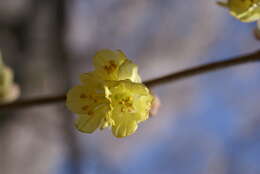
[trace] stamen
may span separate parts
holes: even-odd
[[[132,99],[132,98],[128,96],[128,97],[121,99],[118,103],[122,105],[124,106],[122,106],[120,111],[123,112],[133,112],[134,110]]]
[[[84,111],[87,111],[89,107],[90,106],[86,105],[82,107],[83,112]]]
[[[117,67],[116,63],[112,60],[111,60],[107,63],[109,63],[109,65],[105,65],[104,68],[107,73],[111,73],[114,72]]]
[[[95,113],[93,111],[89,111],[87,114],[91,116],[92,115]]]
[[[80,98],[83,99],[87,98],[86,93],[85,95],[84,93],[80,95]]]

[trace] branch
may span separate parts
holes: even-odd
[[[257,51],[249,54],[246,54],[224,60],[206,64],[201,65],[190,68],[174,73],[161,77],[146,81],[147,82],[144,82],[147,86],[152,87],[166,83],[179,80],[185,78],[202,74],[209,72],[215,71],[227,68],[238,65],[255,62],[260,61],[260,50]]]
[[[144,84],[151,88],[152,87],[170,82],[175,81],[205,73],[223,69],[226,68],[238,65],[249,63],[260,61],[260,50],[253,53],[242,55],[225,60],[193,67],[179,72],[174,73],[164,76],[150,80],[144,82]],[[23,108],[37,106],[46,104],[50,104],[60,102],[64,102],[66,99],[66,94],[62,94],[64,95],[57,96],[45,97],[41,97],[33,99],[26,99],[7,104],[0,105],[0,110],[9,110]]]

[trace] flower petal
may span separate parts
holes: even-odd
[[[82,132],[88,133],[92,133],[94,131],[98,128],[102,129],[106,127],[114,125],[114,123],[112,119],[111,120],[111,115],[112,109],[110,105],[103,104],[101,105],[100,105],[93,110],[92,114],[80,114],[75,123],[75,127]]]
[[[149,111],[152,103],[153,97],[145,86],[139,83],[134,83],[129,80],[124,80],[122,81],[116,81],[110,82],[109,89],[111,93],[111,100],[113,109],[111,117],[115,123],[112,129],[115,136],[120,137],[127,136],[133,133],[137,128],[137,124],[147,119],[149,115]]]
[[[243,13],[238,13],[235,11],[234,10],[230,12],[232,16],[233,16],[239,19],[240,21],[245,22],[252,22],[256,21],[260,19],[260,7],[255,7],[257,8],[251,8],[247,11]]]
[[[77,113],[78,114],[83,114],[92,115],[96,113],[93,113],[95,109],[100,107],[101,106],[105,105],[106,107],[106,111],[109,111],[110,109],[110,102],[108,98],[106,96],[107,90],[105,89],[99,93],[98,94],[95,90],[97,89],[91,90],[89,87],[85,86],[77,86],[71,89],[70,89],[67,95],[67,99],[66,104],[69,109],[73,112]]]
[[[102,122],[103,117],[102,115],[94,116],[95,117],[91,116],[85,115],[81,115],[76,119],[75,123],[75,127],[80,131],[86,133],[90,133],[94,132],[97,128],[99,128]]]
[[[98,76],[104,80],[118,80],[118,70],[122,63],[123,64],[127,59],[125,55],[124,55],[122,51],[118,50],[114,51],[106,49],[100,51],[98,51],[94,57],[93,59],[94,65],[96,70],[95,71]]]
[[[96,89],[100,91],[100,89],[103,89],[104,87],[104,82],[98,75],[94,70],[93,72],[85,73],[80,75],[80,81],[82,84],[87,86],[93,90],[94,89]]]
[[[252,22],[256,21],[260,19],[260,0],[228,0],[228,2],[226,3],[222,2],[218,2],[218,4],[224,7],[229,8],[230,12],[230,14],[238,19],[243,22]]]
[[[132,82],[141,83],[141,78],[138,73],[138,69],[137,65],[132,62],[133,61],[127,60],[120,66],[118,74],[118,76],[119,79],[117,80],[126,80],[128,79],[132,81]]]
[[[136,122],[134,121],[123,121],[119,123],[112,127],[112,129],[113,135],[119,138],[124,138],[122,137],[128,136],[132,134],[136,131],[138,127]]]
[[[126,57],[123,53],[123,52],[119,50],[113,51],[108,49],[105,49],[98,51],[94,57],[94,64],[95,68],[100,69],[98,68],[102,68],[105,65],[110,61],[113,60],[117,65],[121,65],[126,59]]]

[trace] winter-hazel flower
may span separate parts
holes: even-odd
[[[226,3],[222,2],[218,2],[218,4],[229,9],[231,15],[243,22],[252,22],[256,21],[260,19],[260,0],[228,0],[228,2]]]
[[[103,80],[123,80],[128,79],[132,81],[132,82],[136,82],[140,83],[141,79],[138,73],[138,70],[137,65],[128,60],[125,54],[120,50],[113,51],[111,50],[106,50],[106,49],[97,52],[93,59],[94,64],[95,68],[94,72],[91,74],[95,74],[97,78],[99,78]],[[84,74],[83,77],[81,78],[84,78]]]
[[[111,117],[115,123],[112,127],[113,134],[117,137],[122,137],[130,135],[135,132],[137,128],[137,124],[147,119],[153,98],[150,93],[148,89],[143,84],[139,83],[134,83],[128,80],[122,81],[116,81],[110,82],[110,90],[113,95],[111,95],[111,102],[113,109]]]
[[[88,133],[92,133],[98,128],[102,129],[106,127],[111,127],[113,134],[117,137],[124,137],[133,134],[136,130],[138,126],[137,124],[147,119],[153,98],[148,89],[141,83],[141,79],[138,73],[137,65],[133,64],[130,60],[129,61],[123,52],[119,50],[115,51],[109,50],[102,50],[97,52],[94,58],[95,71],[83,74],[80,77],[81,85],[75,87],[70,90],[67,95],[67,105],[69,109],[79,115],[75,123],[76,128],[82,132]]]
[[[67,97],[67,107],[73,112],[74,112],[79,115],[78,119],[76,121],[75,125],[77,129],[83,132],[90,133],[94,132],[97,128],[103,129],[105,127],[113,124],[113,122],[110,118],[111,112],[111,103],[108,97],[110,93],[109,92],[106,86],[98,88],[90,82],[88,85],[80,85],[73,88],[68,92]]]

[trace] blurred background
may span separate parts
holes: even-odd
[[[61,103],[0,113],[0,174],[7,174],[141,174],[145,173],[156,174],[260,174],[260,108],[258,104],[260,97],[260,65],[256,63],[227,69],[159,86],[151,90],[161,99],[162,104],[158,114],[142,124],[134,135],[123,139],[115,139],[109,130],[98,131],[90,135],[80,133],[73,128],[74,115]],[[226,10],[217,6],[214,1],[198,0],[65,0],[0,0],[0,47],[6,63],[14,69],[16,80],[20,85],[22,93],[21,98],[31,98],[39,96],[49,96],[63,94],[71,87],[79,83],[79,74],[92,70],[92,57],[100,48],[121,49],[139,66],[139,71],[144,81],[196,65],[225,59],[229,57],[256,50],[260,44],[254,38],[252,32],[255,27],[255,23],[247,24],[241,23],[230,16]]]

